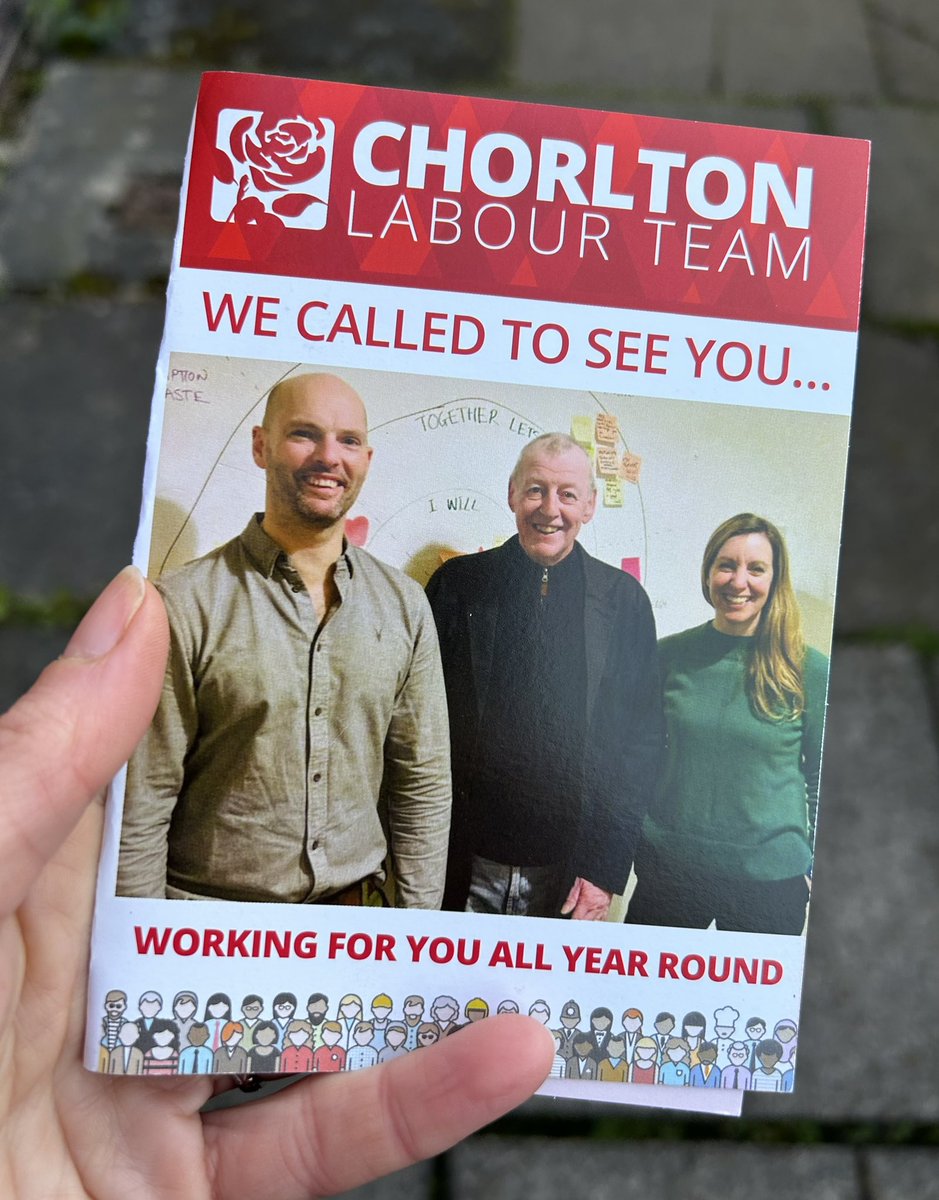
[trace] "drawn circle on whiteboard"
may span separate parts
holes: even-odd
[[[571,410],[561,406],[553,413],[548,403],[552,393],[541,393],[546,411],[537,417],[481,395],[462,397],[433,408],[405,413],[371,427],[370,440],[375,452],[367,484],[354,512],[368,520],[366,547],[375,556],[409,573],[423,585],[446,557],[498,546],[515,532],[515,522],[507,504],[508,479],[525,444],[543,432],[570,428]],[[638,486],[624,484],[622,505],[608,508],[604,503],[604,480],[597,479],[599,494],[594,520],[584,525],[578,538],[587,552],[619,568],[625,559],[646,560],[645,523]],[[593,395],[579,393],[578,412],[594,416],[601,407]]]
[[[509,537],[515,529],[505,503],[481,492],[466,488],[457,488],[428,493],[409,502],[378,525],[371,527],[367,548],[382,561],[394,562],[423,585],[443,562],[453,556],[489,548],[496,543],[493,530],[502,530],[496,539]]]

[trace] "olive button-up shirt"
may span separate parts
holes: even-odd
[[[399,906],[439,908],[445,868],[450,806],[449,746],[446,705],[434,622],[422,591],[414,581],[360,549],[346,545],[334,571],[339,600],[322,622],[289,558],[263,530],[257,514],[240,537],[158,581],[171,627],[171,650],[161,702],[149,732],[131,760],[126,784],[117,894],[305,903],[323,899],[368,876],[380,878],[390,839]],[[385,802],[388,839],[379,812],[380,796]]]

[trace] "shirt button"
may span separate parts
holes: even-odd
[[[309,847],[310,851],[316,851],[319,846],[319,841],[315,839],[310,842]]]
[[[314,711],[314,716],[319,716],[323,713],[321,712],[323,711],[321,707],[317,707]]]
[[[322,777],[321,773],[315,773],[313,776],[313,781],[318,784]]]

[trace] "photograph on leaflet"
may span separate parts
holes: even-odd
[[[321,928],[345,907],[315,970],[349,982],[339,1006],[319,994],[296,1020],[303,979],[277,964],[279,1039],[290,1024],[313,1054],[336,1037],[367,1059],[399,1041],[409,1049],[495,1011],[529,1011],[556,1031],[558,1078],[790,1091],[794,1074],[801,967],[811,872],[848,426],[847,416],[321,365],[171,353],[149,541],[149,572],[165,599],[173,637],[165,691],[153,726],[128,767],[116,877],[117,897],[314,906],[304,917]],[[389,909],[440,911],[423,936],[397,933]],[[347,933],[384,908],[389,922],[355,955]],[[232,1024],[231,982],[220,978],[205,1020]],[[186,957],[187,939],[206,935],[177,927],[172,948]],[[500,994],[491,968],[514,968]],[[418,972],[427,963],[443,974],[436,987]],[[498,924],[469,921],[455,914],[494,914]]]

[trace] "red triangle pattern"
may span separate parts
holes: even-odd
[[[374,238],[361,261],[363,270],[387,272],[391,274],[412,276],[420,273],[431,250],[428,240],[428,234],[421,215],[414,205],[408,208],[418,239],[415,243],[407,226],[397,222],[406,220],[403,207],[394,209],[396,223],[384,238]]]
[[[321,110],[328,108],[330,118],[335,122],[337,138],[341,136],[342,127],[355,109],[361,97],[363,87],[350,85],[342,88],[326,87],[321,83],[308,82],[299,93],[299,102],[304,113],[309,118],[323,115]]]
[[[220,234],[209,253],[209,257],[250,261],[252,256],[246,244],[240,227],[235,222],[229,222],[222,225]]]
[[[817,317],[843,317],[847,314],[844,305],[832,275],[828,273],[813,301],[806,310],[809,315]]]
[[[520,287],[526,287],[533,288],[539,286],[531,265],[528,259],[524,258],[517,269],[511,280],[512,285]]]

